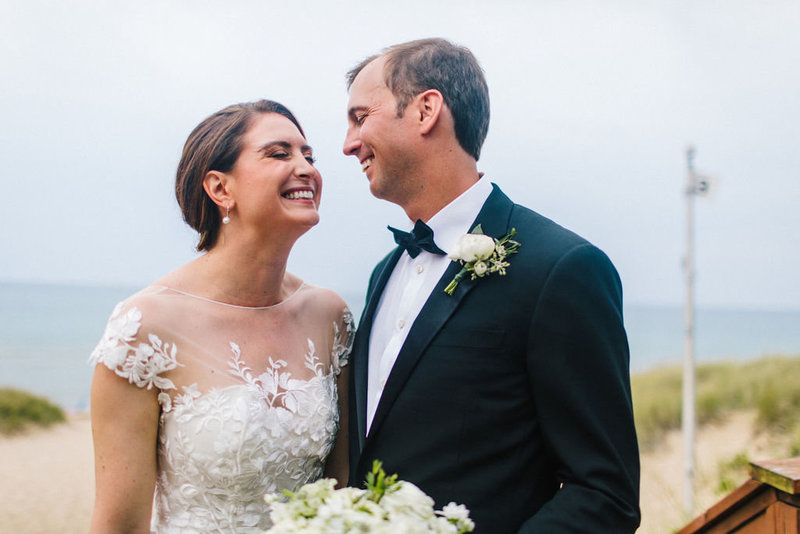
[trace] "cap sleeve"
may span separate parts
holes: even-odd
[[[155,387],[162,390],[176,389],[171,380],[160,375],[181,365],[176,359],[177,348],[174,343],[163,342],[157,335],[151,333],[146,335],[142,331],[142,312],[136,307],[126,307],[124,302],[115,306],[101,339],[89,357],[89,363],[94,366],[101,363],[121,377],[141,388],[151,389]]]
[[[353,316],[349,308],[345,307],[340,322],[333,322],[334,335],[334,339],[331,357],[331,362],[333,370],[336,375],[340,374],[341,370],[349,363],[350,356],[352,348],[355,330]]]

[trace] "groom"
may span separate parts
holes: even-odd
[[[362,62],[349,72],[348,128],[343,151],[359,159],[373,195],[401,206],[415,227],[410,234],[391,228],[399,245],[375,267],[369,283],[366,305],[355,340],[350,397],[350,484],[361,484],[374,459],[382,460],[386,471],[418,485],[441,507],[451,501],[467,505],[479,533],[633,533],[640,521],[638,502],[639,465],[630,394],[628,345],[622,319],[620,279],[608,258],[587,241],[510,199],[478,172],[476,163],[489,126],[489,96],[483,72],[471,52],[439,38],[399,44]],[[443,254],[454,252],[461,236],[479,225],[484,234],[499,239],[515,231],[512,239],[521,245],[516,253],[507,255],[505,271],[461,278],[451,295],[444,291],[462,267]],[[525,159],[513,152],[509,158],[520,167]]]

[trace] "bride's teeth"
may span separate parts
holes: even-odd
[[[308,190],[302,191],[296,191],[285,194],[285,198],[292,199],[292,200],[299,199],[313,199],[313,192]]]

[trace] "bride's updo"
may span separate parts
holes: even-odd
[[[219,232],[221,221],[219,208],[208,196],[203,187],[204,178],[209,171],[229,172],[233,167],[241,151],[243,138],[257,114],[276,113],[289,119],[305,138],[303,130],[294,115],[282,104],[268,100],[260,100],[254,102],[242,103],[229,106],[213,114],[201,122],[187,138],[177,170],[175,187],[176,197],[186,223],[199,233],[198,251],[210,250],[215,245]]]

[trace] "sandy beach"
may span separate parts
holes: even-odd
[[[93,498],[93,457],[90,422],[87,414],[71,415],[68,422],[47,430],[35,430],[20,436],[0,438],[0,531],[18,534],[84,533],[88,530]],[[699,429],[697,454],[698,486],[695,515],[720,499],[723,495],[716,491],[720,464],[728,461],[740,453],[746,453],[753,461],[775,457],[786,446],[778,438],[754,437],[752,431],[755,413],[741,412],[732,415],[722,423]],[[641,504],[643,519],[639,534],[659,534],[671,532],[689,520],[682,512],[682,467],[680,434],[675,432],[668,435],[659,448],[642,456]],[[743,482],[747,475],[741,474],[739,482]]]
[[[0,437],[0,529],[3,533],[26,534],[63,534],[84,533],[88,531],[94,492],[93,453],[89,414],[71,415],[67,422],[46,430],[32,430],[25,434],[11,437]]]

